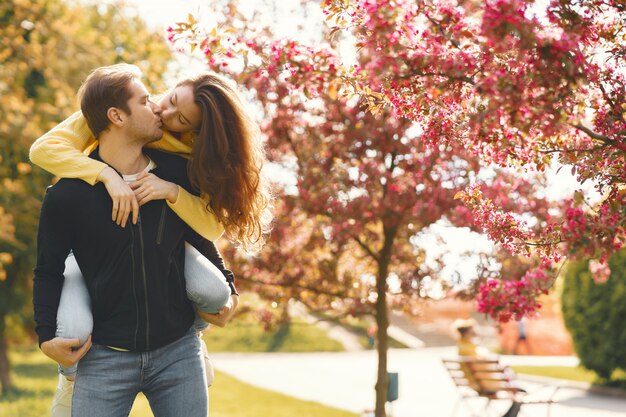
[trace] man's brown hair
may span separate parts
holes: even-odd
[[[108,128],[110,121],[107,114],[109,108],[114,107],[119,109],[131,115],[131,113],[128,103],[131,93],[128,87],[132,80],[141,78],[141,72],[137,66],[123,63],[114,65],[102,67],[93,70],[81,86],[79,90],[80,103],[81,109],[89,127],[92,131],[95,137],[98,138],[102,132]]]

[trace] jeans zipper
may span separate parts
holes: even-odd
[[[141,247],[141,268],[142,276],[144,291],[144,295],[146,318],[146,350],[150,350],[149,337],[150,333],[149,332],[150,323],[149,316],[148,293],[146,273],[145,266],[145,262],[144,243],[143,234],[141,222],[141,216],[139,216],[138,221],[139,239]]]
[[[160,245],[162,241],[162,237],[164,232],[166,216],[167,216],[167,205],[164,203],[162,208],[157,236],[157,242],[156,240],[157,245]]]

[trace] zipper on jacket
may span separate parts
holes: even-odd
[[[136,287],[135,264],[134,242],[135,240],[134,225],[130,224],[131,238],[131,243],[130,247],[131,251],[132,275],[132,287],[133,297],[135,301],[136,313],[136,326],[134,340],[134,350],[137,350],[138,339],[139,327],[139,303],[137,298]]]
[[[161,244],[164,231],[165,227],[165,222],[167,214],[167,204],[163,203],[158,230],[157,234],[157,238],[156,242],[158,246],[159,245]]]
[[[176,269],[178,281],[180,285],[181,280],[184,281],[184,277],[181,273],[181,270],[178,264],[176,257],[174,257],[173,260],[175,269]]]
[[[142,228],[141,217],[139,214],[138,219],[139,240],[141,247],[141,268],[142,276],[144,291],[144,295],[146,318],[146,350],[150,350],[149,335],[150,335],[149,331],[150,325],[149,315],[148,294],[147,282],[145,266],[144,241]]]

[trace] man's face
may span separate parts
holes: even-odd
[[[162,123],[160,115],[161,111],[158,105],[151,101],[147,90],[141,81],[135,79],[130,83],[128,87],[131,93],[131,97],[128,101],[128,106],[131,113],[127,117],[127,122],[125,127],[126,133],[130,139],[146,144],[160,139],[163,133],[162,128]]]

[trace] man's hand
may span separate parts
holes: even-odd
[[[178,186],[174,183],[163,180],[155,175],[150,173],[140,173],[136,181],[130,184],[131,189],[133,190],[137,201],[140,206],[152,200],[167,199],[171,204],[175,203],[178,197]]]
[[[139,212],[139,205],[133,191],[130,187],[118,174],[112,167],[105,167],[101,172],[97,179],[104,184],[113,202],[112,218],[120,227],[125,227],[129,216],[132,211],[132,219],[133,225],[137,223]]]
[[[225,305],[218,313],[214,314],[207,313],[200,310],[195,310],[201,319],[209,323],[219,327],[224,327],[230,320],[233,316],[239,301],[239,296],[233,293],[230,297],[230,302]]]
[[[70,367],[80,360],[88,351],[92,344],[90,335],[82,347],[80,347],[80,339],[70,339],[57,337],[41,344],[41,349],[44,354],[63,366],[66,367]],[[79,348],[75,350],[72,348]]]

